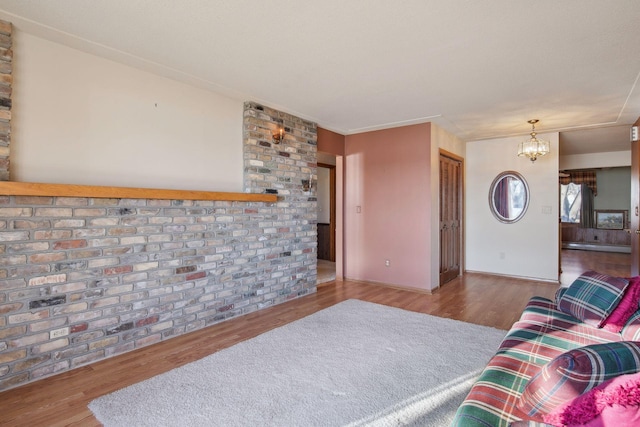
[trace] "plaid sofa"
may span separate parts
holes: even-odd
[[[515,323],[459,408],[451,425],[469,427],[478,426],[489,427],[508,426],[512,423],[530,419],[516,407],[527,383],[545,364],[557,356],[570,350],[588,345],[627,340],[638,340],[640,333],[640,311],[633,315],[621,333],[614,333],[588,325],[573,317],[558,310],[555,302],[541,297],[533,297],[528,303],[519,321]],[[532,423],[529,425],[544,425]]]

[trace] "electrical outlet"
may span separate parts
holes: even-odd
[[[50,339],[58,338],[60,337],[69,335],[69,327],[64,327],[66,328],[61,328],[56,330],[50,331]]]
[[[386,259],[388,260],[385,260],[385,266],[388,267],[390,266],[390,260]]]

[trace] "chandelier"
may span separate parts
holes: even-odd
[[[529,158],[532,162],[536,162],[537,158],[545,155],[549,153],[549,141],[539,140],[536,136],[535,125],[540,120],[534,119],[527,121],[531,124],[532,128],[529,139],[524,141],[519,144],[518,155],[520,157],[525,156]]]

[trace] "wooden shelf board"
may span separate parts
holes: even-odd
[[[178,200],[232,201],[253,202],[277,202],[277,194],[265,194],[221,192],[182,190],[159,189],[124,187],[77,185],[71,184],[27,183],[23,182],[0,181],[0,195],[29,196],[62,197],[112,198],[153,199]]]

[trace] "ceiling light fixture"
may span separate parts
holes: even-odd
[[[522,142],[519,144],[518,155],[520,157],[525,156],[529,158],[532,162],[536,162],[537,158],[548,154],[550,150],[548,141],[540,140],[536,137],[535,125],[540,120],[534,119],[527,121],[532,125],[532,130],[530,134],[531,137],[527,140]]]

